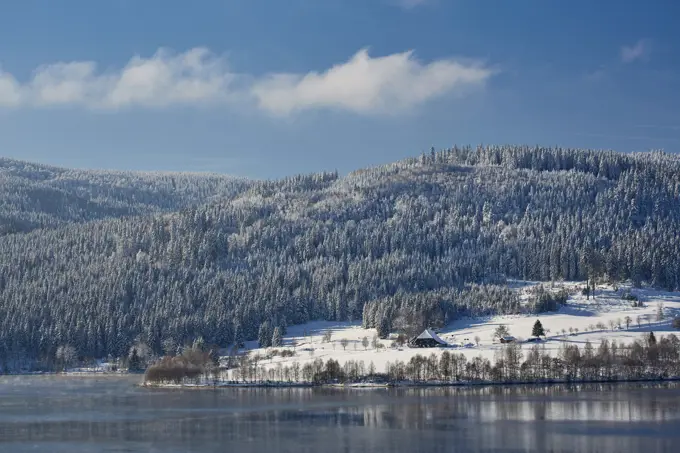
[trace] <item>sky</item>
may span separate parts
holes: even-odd
[[[76,168],[217,172],[257,178],[274,178],[326,170],[347,171],[391,162],[429,150],[469,144],[521,144],[640,151],[655,149],[680,152],[680,3],[676,0],[621,1],[617,0],[236,0],[8,0],[0,3],[0,156]]]

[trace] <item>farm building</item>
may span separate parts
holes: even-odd
[[[448,344],[443,340],[434,332],[430,329],[425,329],[420,335],[416,337],[411,340],[410,345],[412,347],[428,348],[433,347],[447,346]]]
[[[500,338],[500,342],[503,343],[512,343],[516,342],[516,341],[515,337],[511,336],[505,336]]]

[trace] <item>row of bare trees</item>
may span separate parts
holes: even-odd
[[[636,341],[629,345],[622,345],[604,339],[596,349],[589,341],[581,348],[574,344],[563,344],[556,356],[550,354],[544,345],[535,345],[526,351],[518,344],[508,344],[498,351],[493,361],[480,356],[468,360],[464,354],[445,351],[441,355],[414,356],[407,362],[398,361],[388,364],[386,371],[389,381],[404,381],[425,382],[432,381],[455,382],[518,382],[571,381],[599,381],[653,379],[680,377],[680,340],[673,334],[657,340],[652,333],[642,341]]]
[[[576,382],[680,378],[680,339],[672,334],[658,339],[651,333],[644,338],[627,345],[604,339],[597,347],[588,342],[582,347],[572,344],[562,344],[557,354],[551,354],[545,345],[537,344],[528,349],[523,349],[520,344],[510,343],[497,350],[493,360],[480,356],[469,359],[463,354],[445,350],[441,354],[415,355],[408,360],[389,362],[384,370],[378,371],[373,363],[351,360],[341,364],[333,358],[324,361],[319,358],[302,364],[295,362],[289,365],[280,362],[273,366],[246,354],[239,356],[233,364],[233,369],[202,367],[203,376],[194,366],[184,378],[176,379],[174,371],[167,376],[157,373],[157,367],[152,367],[147,373],[147,380],[158,382],[177,382],[187,379],[211,378],[215,380],[252,383],[272,382],[317,384],[332,383],[351,383],[378,380],[386,382],[443,383],[549,382]],[[170,365],[190,360],[186,354],[177,358],[167,360],[158,364],[172,369]],[[199,358],[196,354],[196,360],[209,361],[206,356]]]

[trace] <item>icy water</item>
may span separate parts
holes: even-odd
[[[587,386],[519,387],[472,389],[405,389],[385,390],[280,389],[166,390],[152,390],[135,387],[138,378],[0,377],[0,452],[202,452],[307,452],[322,453],[345,452],[615,452],[673,452],[680,444],[680,384]]]

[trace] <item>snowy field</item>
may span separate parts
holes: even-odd
[[[395,347],[392,339],[378,340],[383,347],[375,349],[372,345],[376,329],[364,329],[358,324],[331,322],[316,322],[289,327],[282,347],[275,348],[295,350],[295,357],[275,357],[260,364],[270,367],[279,364],[287,365],[297,361],[301,364],[319,358],[325,360],[332,358],[338,360],[341,364],[348,360],[362,360],[368,366],[372,361],[378,371],[384,371],[387,363],[397,360],[407,361],[414,355],[440,354],[445,350],[464,353],[469,359],[479,355],[486,357],[493,361],[494,354],[503,346],[493,341],[494,330],[501,324],[506,325],[511,335],[518,339],[525,351],[534,345],[523,341],[530,337],[534,322],[539,318],[546,332],[546,341],[540,342],[555,356],[564,343],[577,344],[580,348],[589,340],[596,349],[603,339],[620,343],[630,343],[653,330],[657,337],[675,332],[680,333],[672,328],[671,320],[680,314],[680,293],[670,293],[648,289],[632,289],[631,291],[645,306],[633,308],[631,301],[622,299],[621,295],[627,287],[598,286],[595,296],[588,300],[579,291],[584,283],[556,283],[554,289],[564,288],[571,294],[566,305],[556,312],[528,315],[503,316],[458,320],[437,331],[440,337],[452,346],[448,348],[425,348]],[[525,299],[534,284],[529,282],[514,282],[510,285]],[[246,347],[254,354],[266,355],[267,349],[257,349],[257,342],[247,342]],[[326,343],[322,337],[326,331],[331,331],[331,341]],[[661,305],[664,320],[658,320],[658,313]],[[367,349],[361,344],[364,336],[369,342]],[[626,317],[630,318],[630,326],[626,326]]]

